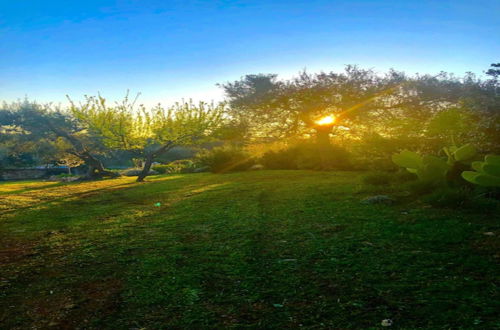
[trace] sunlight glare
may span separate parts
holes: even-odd
[[[336,118],[335,117],[334,115],[329,115],[324,117],[323,117],[315,122],[318,125],[330,125],[334,123]]]

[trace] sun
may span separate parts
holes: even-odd
[[[324,117],[314,122],[318,125],[324,126],[333,124],[334,123],[336,119],[334,115],[329,115]]]

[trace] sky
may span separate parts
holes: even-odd
[[[461,75],[469,71],[481,74],[492,63],[500,62],[500,0],[463,1],[459,0],[420,1],[392,0],[365,1],[305,0],[288,1],[276,0],[248,1],[136,0],[0,0],[0,100],[12,101],[26,97],[39,102],[65,103],[67,94],[74,100],[99,93],[110,100],[119,100],[127,93],[141,93],[140,102],[149,105],[159,103],[168,104],[180,99],[219,100],[224,96],[216,84],[236,80],[246,74],[261,73],[276,73],[287,79],[303,69],[310,71],[341,71],[346,64],[354,64],[381,72],[393,68],[411,73],[434,73],[446,71]]]

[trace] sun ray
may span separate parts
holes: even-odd
[[[329,116],[325,116],[314,122],[318,125],[325,126],[334,124],[336,117],[333,115],[327,115]]]

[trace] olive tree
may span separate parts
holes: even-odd
[[[130,100],[127,95],[121,103],[109,105],[102,96],[86,97],[86,102],[78,106],[73,103],[70,108],[73,115],[94,134],[99,135],[106,146],[110,148],[130,151],[136,154],[144,160],[142,169],[137,179],[141,183],[149,173],[152,163],[160,156],[177,146],[188,145],[210,137],[217,132],[223,122],[223,116],[225,105],[221,103],[216,105],[202,102],[195,104],[191,102],[176,103],[172,106],[166,108],[159,105],[149,110],[142,105],[136,106],[136,100]]]
[[[44,141],[53,145],[55,153],[57,149],[55,145],[56,141],[60,140],[64,141],[65,153],[69,153],[78,158],[87,165],[88,169],[87,178],[96,178],[104,176],[116,176],[116,174],[106,170],[101,162],[96,155],[102,146],[97,138],[91,135],[86,128],[81,126],[69,113],[57,108],[54,108],[49,105],[43,105],[26,100],[9,104],[3,104],[0,113],[0,126],[9,131],[10,138],[16,135],[26,141],[22,145],[27,146],[31,144],[40,144]],[[17,147],[19,148],[22,144],[18,142]]]
[[[314,74],[305,71],[290,79],[279,79],[273,74],[248,75],[236,81],[221,84],[229,103],[232,117],[248,126],[252,136],[259,138],[272,136],[278,138],[293,136],[316,135],[318,140],[327,141],[332,133],[342,133],[355,140],[369,141],[368,136],[377,136],[397,142],[398,146],[415,149],[439,149],[441,142],[437,143],[434,130],[428,128],[446,116],[440,112],[451,114],[455,109],[469,119],[467,129],[460,132],[466,142],[476,141],[483,146],[484,151],[497,152],[498,146],[500,104],[498,74],[500,65],[495,64],[486,73],[491,79],[481,79],[470,73],[460,77],[444,72],[438,74],[408,75],[403,72],[391,70],[383,74],[353,66],[347,66],[343,72],[322,72]]]
[[[394,92],[404,78],[398,72],[391,72],[385,76],[379,76],[374,71],[360,69],[355,66],[347,66],[345,71],[341,73],[334,72],[313,74],[303,71],[297,77],[286,80],[278,80],[276,75],[268,74],[248,75],[237,81],[221,84],[231,107],[231,115],[245,122],[250,126],[254,136],[268,136],[283,137],[300,134],[305,134],[315,131],[318,139],[325,140],[334,128],[333,121],[340,125],[346,125],[362,110],[378,110],[393,106],[385,96]]]

